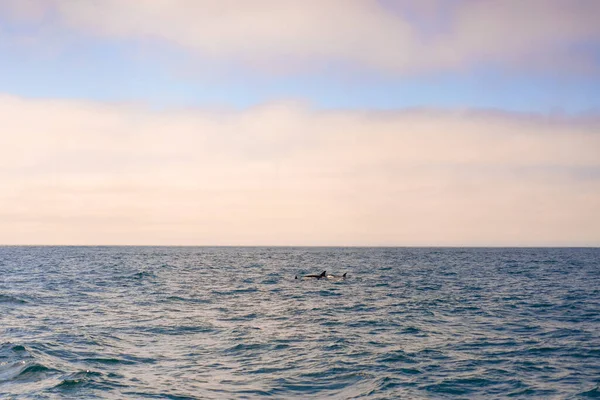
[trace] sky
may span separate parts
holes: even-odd
[[[0,0],[0,244],[132,245],[469,246],[600,246],[600,41],[600,1],[587,0]]]

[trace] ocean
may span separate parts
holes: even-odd
[[[397,248],[171,247],[18,247],[0,247],[0,399],[290,399],[460,399],[531,398],[556,399],[600,398],[600,248]],[[346,279],[294,279],[296,275],[318,274],[325,270],[330,274],[348,274]]]

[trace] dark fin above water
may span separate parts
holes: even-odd
[[[314,278],[318,279],[325,278],[326,276],[326,271],[324,271],[320,274],[312,274],[304,275],[303,278]]]
[[[347,272],[343,274],[342,277],[345,278],[346,278]]]

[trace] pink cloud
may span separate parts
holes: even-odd
[[[127,38],[168,43],[217,62],[240,62],[259,69],[276,69],[319,68],[331,62],[344,62],[391,73],[415,73],[425,71],[470,68],[481,64],[552,71],[597,72],[598,66],[591,54],[573,49],[581,44],[600,43],[600,25],[596,21],[600,11],[600,3],[594,0],[507,0],[446,2],[441,0],[431,0],[424,2],[390,1],[334,0],[256,0],[244,2],[225,0],[152,0],[125,2],[114,0],[91,1],[47,0],[2,0],[0,8],[15,18],[37,19],[52,27],[54,33],[64,30],[80,32],[116,40]],[[445,26],[433,35],[432,27]]]
[[[227,244],[483,245],[600,244],[600,180],[579,178],[572,171],[600,170],[598,120],[443,110],[430,110],[369,113],[346,111],[317,111],[292,103],[269,104],[243,111],[176,110],[159,113],[137,107],[74,101],[32,100],[0,96],[0,116],[5,134],[0,135],[0,243]]]

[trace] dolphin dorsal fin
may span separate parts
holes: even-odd
[[[326,271],[323,271],[320,275],[320,277],[325,277],[326,275]]]
[[[346,277],[347,272],[343,274],[343,278],[347,278]]]

